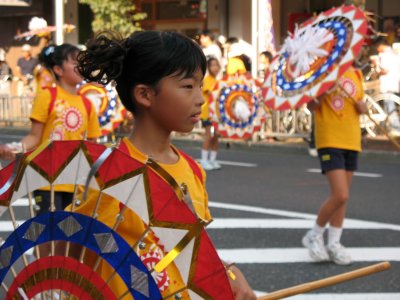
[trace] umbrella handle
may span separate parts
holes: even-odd
[[[400,150],[400,145],[398,141],[390,135],[388,131],[375,121],[371,116],[368,110],[366,114],[368,117],[381,132],[384,133],[387,138]],[[339,84],[338,86],[346,95],[349,98],[355,103],[356,101],[343,87]]]
[[[343,282],[361,277],[386,270],[390,268],[391,266],[389,262],[382,262],[380,263],[361,268],[348,272],[318,280],[298,285],[284,289],[276,291],[264,296],[257,298],[257,300],[271,300],[280,299],[291,296],[307,292]]]

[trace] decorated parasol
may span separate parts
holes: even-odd
[[[111,84],[104,86],[98,84],[88,83],[83,83],[78,89],[78,93],[84,96],[90,100],[94,105],[96,109],[101,130],[102,137],[114,132],[115,129],[119,127],[124,120],[127,111],[121,103],[118,96],[116,91]]]
[[[253,78],[248,74],[237,74],[233,76],[227,76],[218,82],[210,97],[210,114],[214,124],[218,129],[221,136],[234,139],[250,139],[253,135],[259,131],[261,126],[259,112],[260,101],[259,88]]]
[[[19,33],[15,35],[14,39],[23,39],[28,40],[35,36],[41,38],[45,37],[49,37],[51,33],[57,30],[57,26],[50,26],[48,25],[46,20],[42,18],[37,17],[33,17],[30,21],[28,25],[29,30],[25,32]],[[64,24],[63,26],[63,30],[68,33],[72,32],[76,27],[75,25],[69,24]]]
[[[0,172],[0,201],[4,211],[8,211],[15,226],[14,232],[8,237],[0,248],[0,281],[8,299],[19,298],[30,299],[42,294],[49,294],[52,300],[62,295],[68,295],[86,299],[157,299],[174,297],[181,299],[233,299],[225,268],[204,229],[206,222],[195,215],[184,191],[158,164],[151,160],[144,164],[132,158],[122,150],[82,141],[54,141],[44,143],[35,151],[23,155]],[[55,211],[52,198],[50,213],[35,216],[31,191],[48,185],[52,193],[56,184],[70,184],[75,185],[73,203],[67,211]],[[24,195],[28,195],[30,218],[22,224],[17,224],[12,203]],[[138,220],[134,230],[124,224],[124,218],[133,218]],[[43,252],[44,243],[50,244],[51,252]],[[116,282],[123,288],[114,289]],[[81,208],[91,208],[83,214]],[[29,251],[34,251],[34,255],[26,256]],[[96,201],[87,201],[92,195]],[[107,214],[113,218],[104,219]],[[103,272],[107,268],[110,272]]]
[[[363,11],[355,6],[350,5],[333,8],[302,24],[287,38],[278,56],[274,58],[269,69],[266,74],[262,89],[265,105],[272,109],[280,110],[297,108],[322,94],[331,88],[342,75],[352,64],[364,44],[364,37],[367,31],[368,24],[367,19]]]

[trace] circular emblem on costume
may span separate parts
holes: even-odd
[[[331,105],[334,110],[338,111],[343,109],[344,105],[344,99],[340,96],[336,95],[332,97],[331,101]]]
[[[63,115],[64,126],[67,131],[73,132],[79,129],[82,124],[83,121],[81,112],[76,108],[74,107],[69,107],[71,108],[67,108]]]
[[[342,78],[340,81],[340,83],[343,88],[350,96],[354,97],[356,94],[356,87],[355,83],[351,80],[347,78]]]
[[[157,250],[152,251],[140,256],[141,259],[143,263],[147,268],[149,270],[153,270],[154,266],[162,259],[163,255],[160,249],[155,249]],[[158,287],[161,292],[165,290],[169,285],[169,278],[166,270],[164,269],[163,271],[159,273],[155,272],[152,273],[152,275],[157,284]]]
[[[64,134],[61,126],[58,126],[54,128],[51,134],[50,139],[54,141],[64,140]]]

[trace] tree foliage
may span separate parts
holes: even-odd
[[[136,12],[136,8],[132,0],[79,0],[80,3],[89,5],[94,15],[94,19],[92,23],[92,28],[94,32],[105,30],[111,30],[119,32],[124,36],[127,36],[133,32],[141,30],[141,26],[137,21],[142,20],[146,17],[146,13],[140,13]]]

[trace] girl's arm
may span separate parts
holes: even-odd
[[[359,114],[363,114],[367,113],[368,109],[366,102],[362,100],[360,100],[356,102],[355,105],[356,110]]]
[[[21,140],[20,143],[15,143],[16,145],[15,147],[13,144],[9,145],[0,145],[0,158],[7,160],[11,160],[15,159],[15,152],[27,151],[32,150],[38,146],[40,142],[44,127],[44,124],[34,120],[32,120],[31,130],[30,133]]]
[[[28,151],[32,150],[38,146],[40,142],[43,133],[44,127],[44,123],[39,122],[32,119],[32,123],[30,133],[21,140],[22,145],[23,143],[24,150]]]
[[[310,100],[307,104],[307,108],[311,111],[314,111],[315,110],[320,106],[322,101],[323,101],[323,96],[319,96],[321,97],[315,98],[311,101]]]

